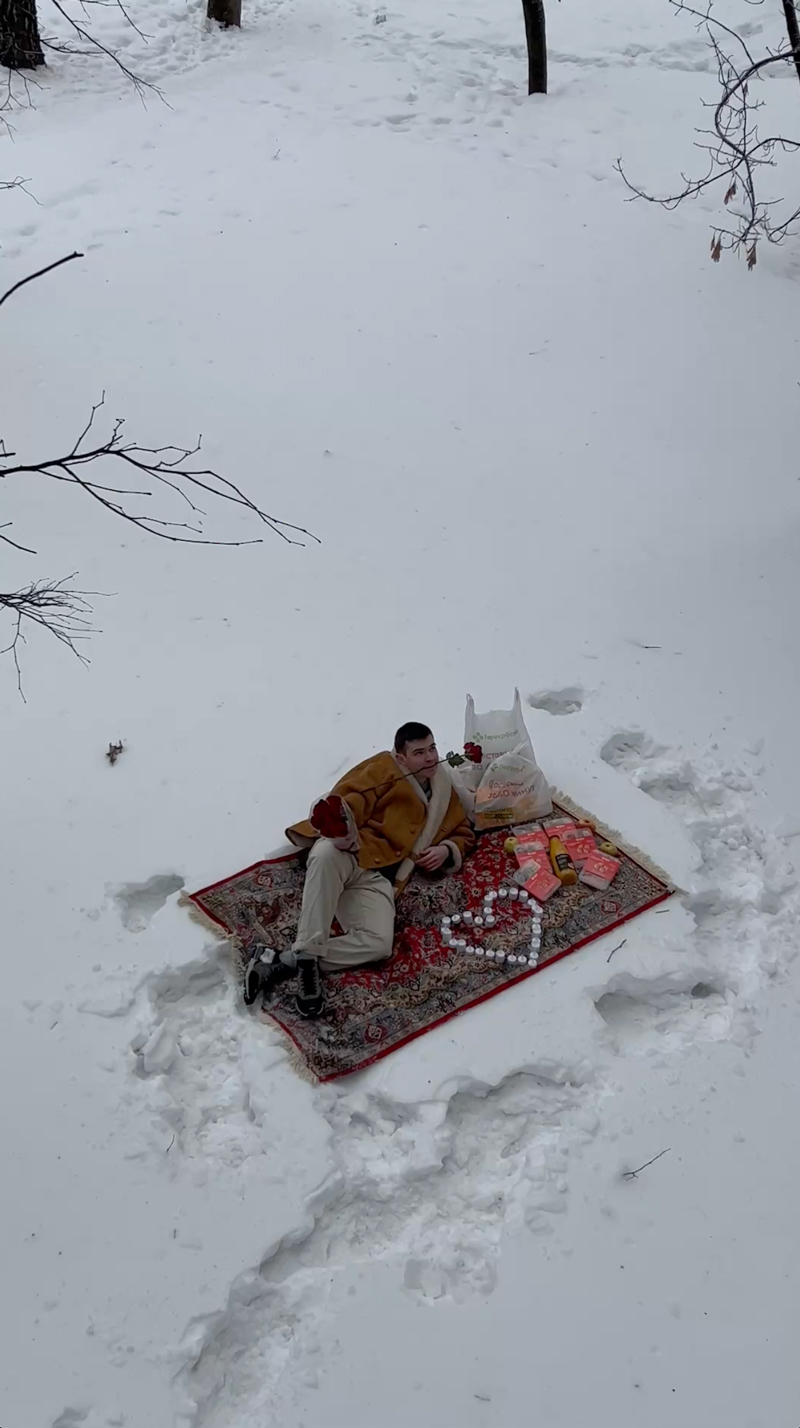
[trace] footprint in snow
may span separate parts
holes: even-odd
[[[136,933],[144,931],[154,916],[164,905],[169,897],[183,889],[185,880],[176,874],[155,874],[145,882],[124,884],[117,888],[112,895],[123,924],[127,930]]]
[[[586,698],[586,692],[579,684],[558,689],[545,690],[528,695],[528,702],[531,707],[541,710],[555,716],[564,716],[580,711]]]

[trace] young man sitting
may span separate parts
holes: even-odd
[[[396,900],[415,868],[430,876],[459,868],[476,840],[460,800],[440,761],[434,737],[426,725],[409,721],[396,732],[393,752],[380,752],[355,767],[336,784],[331,795],[314,803],[309,820],[289,827],[285,834],[296,847],[309,849],[300,919],[293,951],[276,956],[262,948],[252,958],[245,974],[244,1001],[251,1004],[262,989],[266,1001],[277,983],[289,977],[298,977],[297,1009],[305,1017],[318,1017],[324,1004],[321,973],[385,960],[392,952]],[[334,918],[344,931],[331,937]]]

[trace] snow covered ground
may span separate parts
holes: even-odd
[[[528,102],[521,21],[514,3],[248,3],[241,35],[207,34],[198,4],[144,0],[133,8],[147,45],[110,11],[91,20],[168,99],[141,106],[112,65],[58,55],[4,147],[0,176],[26,176],[31,191],[2,194],[0,289],[77,246],[87,257],[24,289],[2,309],[2,436],[17,453],[49,455],[75,438],[99,393],[141,442],[204,440],[206,458],[278,516],[310,528],[322,544],[194,550],[149,540],[66,491],[36,483],[4,489],[3,514],[37,559],[3,548],[3,588],[76,569],[82,589],[101,591],[88,671],[41,636],[23,652],[24,705],[8,657],[0,662],[5,953],[0,1019],[3,1119],[0,1423],[6,1428],[435,1428],[797,1428],[796,1209],[797,887],[792,861],[800,828],[796,611],[800,496],[794,453],[800,359],[796,245],[760,254],[757,271],[707,261],[713,199],[671,213],[627,202],[615,158],[657,188],[691,163],[691,130],[715,81],[703,39],[660,0],[551,5],[552,94]],[[341,768],[385,744],[404,717],[431,720],[445,749],[460,742],[464,691],[501,706],[518,682],[529,699],[529,728],[549,779],[648,849],[686,893],[610,938],[340,1084],[317,1090],[295,1077],[269,1028],[245,1014],[221,953],[177,906],[177,896],[263,856]],[[236,540],[254,533],[243,516],[218,511],[213,532]],[[769,103],[790,115],[795,91],[776,77]],[[755,32],[769,12],[730,6]],[[126,752],[112,769],[102,755],[120,737]],[[667,1149],[638,1179],[623,1176]]]

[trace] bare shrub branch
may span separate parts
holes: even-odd
[[[41,86],[31,73],[8,68],[3,75],[3,83],[0,87],[0,124],[9,136],[13,134],[13,127],[7,115],[13,111],[32,108],[31,88],[41,89]]]
[[[270,515],[230,480],[211,469],[190,464],[200,448],[200,437],[192,449],[173,445],[150,448],[124,438],[124,421],[117,417],[104,441],[95,436],[96,418],[106,399],[103,393],[73,445],[64,453],[36,461],[12,464],[15,455],[0,437],[0,482],[16,477],[38,476],[77,487],[107,511],[143,531],[173,543],[239,547],[264,542],[261,536],[240,540],[215,539],[204,534],[205,512],[197,502],[205,497],[240,507],[288,544],[304,545],[302,538],[318,541],[307,529]],[[89,621],[91,593],[74,589],[71,576],[61,580],[38,580],[15,591],[0,594],[0,611],[12,617],[13,637],[0,653],[13,655],[19,691],[23,698],[19,652],[27,624],[34,624],[48,631],[86,663],[75,642],[95,632]],[[190,520],[173,520],[132,507],[131,500],[147,501],[169,489],[191,514]],[[0,306],[23,286],[82,255],[75,252],[18,281],[0,297]],[[7,535],[11,522],[0,524],[0,542],[31,556],[36,551]],[[103,463],[127,484],[113,484],[95,477],[95,470],[104,471]]]
[[[140,99],[144,102],[148,90],[166,103],[162,90],[154,83],[144,79],[133,71],[120,56],[119,52],[109,48],[72,16],[68,12],[59,0],[50,0],[56,10],[81,39],[88,43],[112,61],[119,69],[123,75],[133,87]],[[146,38],[143,33],[133,21],[121,0],[113,0],[131,26],[142,38]]]
[[[779,134],[762,137],[756,118],[765,101],[753,95],[751,84],[760,81],[765,71],[780,65],[796,67],[800,78],[800,46],[797,42],[797,20],[793,0],[783,0],[789,41],[756,59],[742,36],[713,15],[711,0],[703,11],[681,0],[669,0],[675,10],[697,18],[715,57],[721,95],[715,104],[705,106],[713,111],[712,128],[698,128],[696,147],[708,154],[708,168],[703,176],[693,179],[681,174],[682,186],[671,194],[656,196],[630,181],[620,158],[615,166],[633,195],[670,210],[720,184],[724,186],[722,202],[733,221],[712,225],[711,257],[718,262],[723,250],[744,250],[749,270],[756,266],[758,241],[781,243],[800,221],[800,203],[787,205],[783,200],[761,198],[759,180],[763,168],[775,169],[778,155],[798,152],[800,141]],[[738,51],[723,48],[725,36],[736,43]]]
[[[19,647],[26,642],[25,628],[27,622],[47,631],[68,649],[84,664],[89,663],[78,648],[76,642],[96,632],[90,621],[91,607],[88,602],[89,595],[97,598],[99,592],[86,592],[75,589],[70,582],[75,578],[74,574],[59,580],[38,580],[16,591],[6,593],[0,592],[0,609],[12,615],[13,636],[9,644],[0,648],[0,655],[11,654],[16,668],[18,690],[24,701],[19,658]]]
[[[298,537],[317,540],[308,530],[270,515],[253,501],[234,483],[212,469],[187,465],[200,449],[200,438],[192,449],[169,445],[151,449],[123,439],[123,419],[115,419],[110,437],[100,442],[90,441],[98,412],[106,401],[104,393],[74,444],[66,453],[32,462],[13,465],[0,463],[0,481],[16,476],[39,475],[76,486],[111,513],[151,534],[175,543],[227,546],[238,546],[262,543],[262,536],[235,541],[214,539],[203,534],[203,520],[206,513],[196,502],[201,493],[243,508],[288,544],[305,544]],[[151,499],[161,486],[174,491],[196,519],[192,521],[174,521],[130,509],[124,498]],[[116,462],[136,484],[118,486],[99,481],[87,469],[104,460]]]

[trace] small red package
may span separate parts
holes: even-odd
[[[620,868],[620,861],[596,849],[587,859],[579,876],[580,881],[602,891],[607,890]]]
[[[524,840],[520,840],[514,851],[516,860],[520,868],[524,870],[534,865],[538,866],[543,861],[547,862],[549,849],[549,840],[546,834],[540,829],[534,834],[528,835]]]
[[[567,851],[576,867],[581,868],[587,860],[596,849],[595,837],[591,828],[587,825],[577,825],[573,831],[569,831],[562,835],[562,840]]]
[[[530,896],[538,902],[544,902],[562,887],[560,880],[553,875],[548,858],[541,853],[536,859],[529,862],[525,869],[529,874],[524,886]]]
[[[549,847],[549,835],[541,828],[535,828],[516,835],[519,850],[548,852]]]
[[[547,836],[548,840],[556,837],[564,841],[567,835],[574,832],[576,826],[574,821],[565,815],[555,815],[543,821],[543,829]]]

